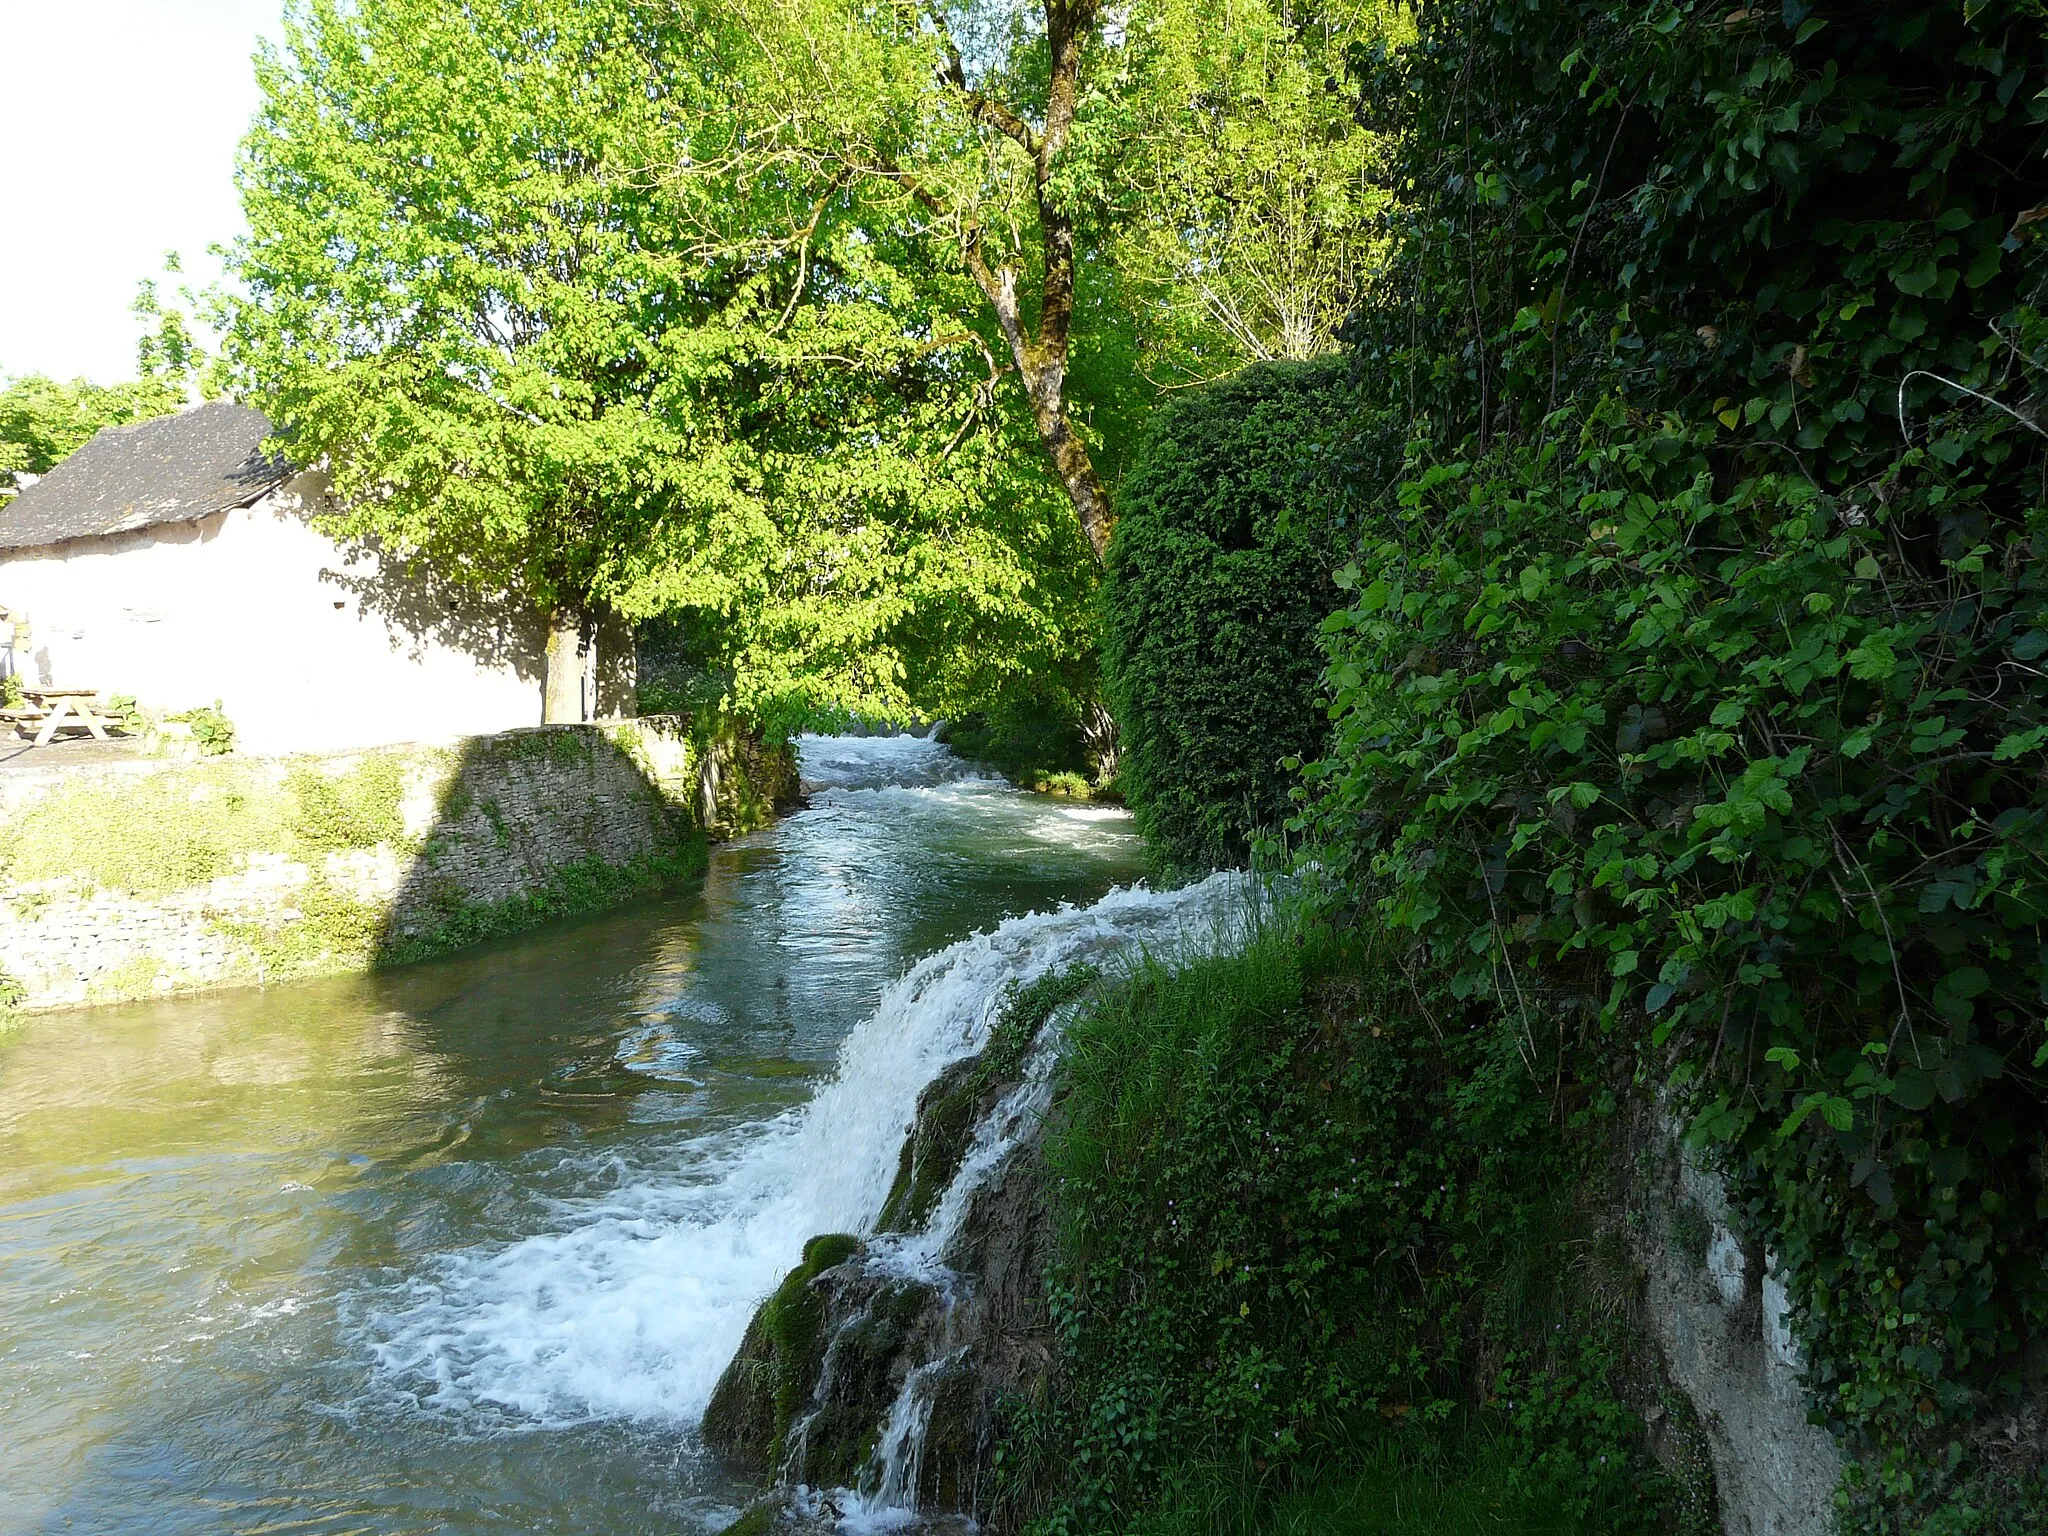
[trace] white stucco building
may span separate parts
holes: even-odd
[[[537,617],[441,589],[430,571],[383,565],[372,550],[343,547],[308,521],[321,505],[323,481],[262,453],[270,428],[262,414],[218,400],[141,424],[108,429],[0,509],[0,606],[27,612],[26,682],[136,696],[142,705],[171,712],[218,701],[236,728],[238,749],[262,753],[342,749],[404,741],[435,741],[535,724],[542,716],[545,633]]]

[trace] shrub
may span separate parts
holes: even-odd
[[[1101,595],[1104,670],[1109,697],[1121,731],[1120,787],[1157,854],[1170,865],[1190,869],[1241,862],[1253,831],[1284,820],[1291,777],[1284,760],[1315,755],[1324,729],[1315,701],[1321,666],[1314,639],[1318,623],[1337,603],[1330,580],[1335,523],[1326,458],[1319,452],[1342,394],[1341,364],[1259,365],[1173,402],[1158,413],[1123,487]]]
[[[1082,727],[1085,704],[1056,677],[1008,680],[986,707],[943,725],[939,737],[960,756],[986,763],[1024,787],[1037,787],[1039,781],[1062,775],[1080,775],[1088,766]]]
[[[200,706],[166,717],[171,721],[188,724],[202,756],[227,755],[234,750],[235,728],[231,720],[223,713],[221,701],[216,700],[212,706]]]

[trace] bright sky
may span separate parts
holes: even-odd
[[[43,373],[113,382],[132,376],[139,323],[127,312],[139,280],[161,276],[165,251],[183,256],[185,281],[202,288],[220,273],[207,247],[232,240],[243,228],[231,175],[236,149],[258,102],[250,60],[260,35],[277,36],[283,0],[0,0],[0,374]]]

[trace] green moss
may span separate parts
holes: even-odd
[[[915,1231],[922,1227],[953,1180],[969,1148],[986,1099],[993,1090],[1016,1080],[1034,1040],[1055,1011],[1093,986],[1101,973],[1086,965],[1047,973],[1022,988],[1013,984],[1001,1004],[983,1051],[950,1067],[920,1094],[913,1128],[900,1154],[898,1170],[878,1220],[877,1230],[887,1232]]]
[[[114,783],[90,780],[67,784],[36,803],[0,836],[7,876],[18,883],[66,878],[148,899],[196,886],[235,871],[250,852],[290,846],[285,799],[245,764],[202,764]]]
[[[561,766],[572,766],[590,761],[596,749],[597,735],[592,729],[578,725],[556,725],[515,732],[496,739],[507,756],[515,759],[546,760]]]
[[[971,1142],[979,1093],[973,1080],[976,1061],[958,1062],[921,1094],[912,1131],[901,1152],[898,1170],[877,1222],[877,1231],[906,1233],[922,1227],[957,1172]]]
[[[452,885],[435,905],[432,923],[414,932],[385,934],[376,956],[379,966],[411,963],[548,922],[609,909],[635,897],[651,894],[700,875],[708,863],[708,843],[698,834],[665,853],[640,856],[617,866],[595,858],[554,869],[543,887],[503,902],[469,902]]]
[[[846,1234],[824,1234],[807,1241],[800,1264],[790,1272],[752,1320],[738,1355],[720,1378],[702,1422],[706,1443],[735,1461],[765,1471],[780,1463],[789,1431],[814,1388],[823,1359],[823,1303],[809,1286],[820,1274],[843,1263],[860,1251],[860,1239]]]
[[[787,1277],[767,1305],[766,1331],[775,1353],[775,1436],[769,1448],[769,1463],[779,1461],[791,1425],[808,1398],[823,1361],[823,1305],[809,1285],[819,1274],[848,1260],[861,1249],[859,1239],[845,1233],[815,1236],[806,1243],[801,1264]]]
[[[212,917],[209,926],[238,943],[246,952],[259,978],[269,982],[364,969],[371,964],[377,953],[385,919],[381,906],[360,900],[315,873],[295,896],[291,915],[273,924],[224,916]]]
[[[779,1498],[772,1498],[758,1503],[725,1528],[718,1536],[765,1536],[772,1530],[776,1516],[782,1506]]]
[[[163,962],[155,955],[146,954],[136,956],[98,977],[89,985],[88,994],[94,1002],[108,1002],[147,997],[155,994],[157,981],[163,973]]]
[[[294,766],[287,776],[286,789],[293,798],[292,829],[301,856],[329,851],[364,850],[398,842],[403,832],[401,805],[404,789],[403,763],[394,754],[374,754],[343,775],[329,775],[310,762]]]

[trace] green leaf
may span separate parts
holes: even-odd
[[[2048,742],[2048,727],[2037,727],[2031,729],[2010,734],[2002,738],[1993,752],[1994,761],[2010,761],[2037,750],[2044,742]]]

